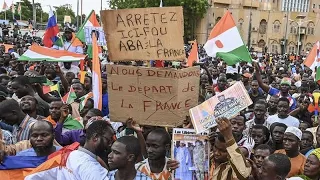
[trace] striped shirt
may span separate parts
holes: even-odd
[[[151,169],[149,164],[148,159],[144,159],[146,160],[140,162],[136,164],[136,169],[141,172],[145,174],[151,178],[153,180],[170,180],[171,178],[171,174],[167,169],[166,165],[169,159],[170,158],[166,158],[165,164],[162,172],[158,173],[155,173],[151,172]]]
[[[13,135],[14,143],[16,143],[23,140],[29,140],[30,130],[31,127],[37,120],[33,118],[28,115],[26,115],[22,122],[21,122],[19,126],[16,124],[17,125],[13,125]]]
[[[136,173],[136,177],[132,180],[153,180],[149,178],[149,177],[142,173],[138,171]],[[117,171],[118,170],[116,170],[108,172],[108,176],[109,180],[115,180],[115,175]]]

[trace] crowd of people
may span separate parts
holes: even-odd
[[[33,42],[41,45],[41,38],[14,33],[16,34],[6,34],[1,38],[2,43],[14,45],[8,50],[5,45],[0,45],[0,148],[0,161],[5,164],[9,156],[30,156],[45,157],[45,161],[54,154],[74,145],[78,144],[67,157],[63,168],[50,175],[59,179],[77,179],[87,180],[91,179],[132,180],[166,180],[175,178],[181,180],[228,180],[239,179],[262,180],[305,179],[318,180],[320,176],[320,132],[317,117],[314,112],[316,108],[311,108],[315,101],[312,92],[319,92],[314,72],[303,64],[304,57],[297,56],[293,59],[285,55],[264,54],[261,58],[252,53],[253,63],[242,62],[230,67],[221,59],[207,57],[203,48],[199,45],[201,71],[199,97],[199,104],[220,93],[238,81],[242,81],[253,104],[234,117],[216,119],[217,126],[210,129],[208,140],[210,147],[210,162],[207,168],[199,168],[196,173],[189,175],[188,161],[180,162],[170,155],[171,148],[171,128],[158,127],[147,125],[138,125],[132,117],[121,123],[109,118],[107,75],[105,65],[111,63],[106,59],[102,65],[102,110],[95,109],[93,99],[82,100],[92,91],[91,60],[88,56],[85,61],[86,75],[82,83],[79,77],[79,62],[50,63],[45,61],[39,62],[23,62],[17,60]],[[87,46],[73,45],[74,31],[67,27],[64,32],[64,47],[53,46],[54,49],[66,49],[72,53],[87,54]],[[60,98],[70,91],[71,86],[76,96],[73,102],[67,103]],[[44,93],[43,86],[59,84],[61,90]],[[46,179],[50,176],[46,174],[29,174],[25,179]],[[180,128],[193,129],[191,118],[187,116]],[[203,150],[196,151],[202,143],[198,143],[193,150],[203,154]],[[173,68],[184,68],[184,63],[180,63]],[[172,67],[173,63],[165,62],[164,67]],[[186,49],[187,55],[191,48],[187,44]],[[198,153],[194,158],[198,157],[205,158]],[[133,65],[127,62],[118,64]],[[134,65],[146,65],[138,62]],[[205,160],[198,161],[206,164]]]

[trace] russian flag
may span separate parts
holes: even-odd
[[[44,46],[51,48],[55,42],[60,38],[58,36],[59,32],[59,28],[56,21],[56,18],[51,8],[50,7],[48,23],[46,29],[43,40]]]

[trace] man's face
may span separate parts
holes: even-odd
[[[212,75],[216,76],[220,74],[219,73],[218,69],[214,68],[212,70]]]
[[[48,125],[44,125],[44,123],[40,123],[42,124],[36,124],[36,125],[32,127],[32,130],[30,136],[30,142],[32,146],[35,150],[36,152],[46,150],[53,146],[54,136],[52,131],[50,131],[50,129]]]
[[[301,122],[299,126],[299,128],[301,131],[305,131],[308,127],[309,129],[309,125],[307,123]]]
[[[277,143],[278,144],[282,144],[283,142],[283,140],[285,129],[284,127],[283,127],[278,126],[274,127],[272,134],[272,137],[273,141]]]
[[[71,64],[73,63],[69,62],[64,62],[64,66],[66,69],[70,69],[71,68]]]
[[[77,97],[78,98],[79,98],[85,95],[85,91],[82,85],[78,83],[74,84],[72,85],[74,86],[72,86],[74,90]]]
[[[318,158],[315,155],[311,154],[313,155],[309,155],[306,161],[304,168],[304,172],[303,174],[308,177],[317,177],[319,174],[320,162]]]
[[[86,126],[86,125],[89,119],[97,115],[95,115],[95,114],[90,111],[83,117],[83,124],[85,128]]]
[[[63,104],[64,103],[60,102],[54,101],[56,102],[52,102],[50,105],[49,111],[52,119],[58,121],[60,119],[61,113],[61,108]]]
[[[320,143],[320,128],[319,128],[316,133],[316,138],[317,144],[319,147]]]
[[[293,85],[293,87],[292,85],[289,92],[292,96],[292,94],[296,93],[297,89],[297,87]]]
[[[18,98],[22,98],[24,96],[28,95],[28,91],[27,86],[22,86],[24,85],[19,84],[16,82],[12,82],[11,85],[11,89],[13,93],[15,93]]]
[[[311,147],[312,147],[313,143],[313,139],[311,134],[307,133],[303,133],[302,135],[301,142],[301,149],[305,149]]]
[[[87,88],[85,89],[90,91],[92,86],[91,85],[92,83],[90,78],[89,77],[85,77],[84,82],[84,87]]]
[[[280,180],[280,179],[276,174],[276,168],[274,163],[268,160],[268,158],[266,158],[263,162],[261,168],[261,170],[259,174],[259,180]]]
[[[230,121],[232,126],[232,132],[238,136],[241,136],[243,132],[243,131],[245,128],[244,118],[241,116],[236,116],[236,117],[231,119]]]
[[[4,121],[6,123],[10,125],[14,125],[18,123],[18,117],[16,113],[11,111],[7,112],[4,112],[0,113],[0,119]]]
[[[114,132],[112,128],[110,127],[106,127],[110,129],[103,135],[99,137],[97,136],[96,140],[94,141],[94,145],[93,145],[95,149],[96,153],[96,154],[100,154],[108,150],[109,148],[110,150],[110,146],[114,143],[113,135],[114,137]]]
[[[242,82],[247,83],[249,80],[249,78],[242,76],[241,80],[242,78]]]
[[[281,92],[283,93],[287,93],[289,91],[290,87],[289,85],[285,84],[281,84],[280,87]]]
[[[270,155],[270,151],[267,149],[256,149],[254,154],[254,158],[253,159],[258,168],[261,168],[262,164],[266,157]]]
[[[28,95],[23,97],[22,96],[20,103],[20,109],[21,107],[22,111],[26,112],[25,111],[31,112],[30,111],[32,112],[36,110],[36,99],[33,97]]]
[[[156,160],[164,158],[166,154],[166,147],[167,147],[164,143],[161,136],[155,133],[152,133],[152,132],[147,136],[146,145],[147,150],[148,158],[152,160]]]
[[[48,80],[53,80],[54,79],[56,75],[55,76],[55,71],[52,69],[46,69],[44,73],[45,73],[46,78],[50,79]]]
[[[257,81],[253,81],[252,83],[251,81],[251,87],[252,91],[257,92],[259,87],[259,86]]]
[[[224,90],[225,89],[227,84],[227,80],[225,76],[220,76],[222,77],[219,77],[217,84],[220,90]]]
[[[110,168],[110,170],[114,170],[119,168],[127,166],[128,161],[129,159],[129,155],[126,151],[126,145],[122,143],[116,141],[112,146],[111,148],[111,152],[108,156],[108,164]]]
[[[265,117],[266,110],[266,106],[262,104],[256,104],[254,107],[254,114],[256,119],[264,119]]]
[[[75,80],[75,74],[71,72],[67,72],[69,73],[66,73],[66,78],[69,83],[71,83],[74,78]]]
[[[228,161],[228,157],[227,159],[228,154],[226,148],[226,143],[221,142],[217,137],[214,144],[214,145],[212,149],[214,161],[218,163],[223,163]]]
[[[83,117],[87,114],[89,110],[93,108],[94,105],[93,105],[92,101],[88,100],[83,108],[80,112],[80,116]]]
[[[255,144],[255,146],[257,146],[264,143],[265,140],[266,142],[266,135],[264,134],[262,129],[257,129],[253,128],[251,132],[251,136],[254,140]]]
[[[274,109],[277,108],[278,102],[279,99],[275,97],[271,97],[269,100],[268,104],[270,108]]]
[[[292,152],[297,151],[299,147],[299,143],[300,143],[298,139],[294,134],[290,133],[285,133],[283,138],[283,142],[284,148],[286,152]]]
[[[70,41],[72,38],[72,32],[66,32],[64,33],[66,40]]]
[[[289,111],[289,107],[290,108],[288,103],[284,101],[282,101],[278,102],[277,110],[278,114],[278,115],[284,117],[282,116],[287,116]]]

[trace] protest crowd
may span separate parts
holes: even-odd
[[[209,55],[206,45],[184,44],[185,61],[154,60],[150,61],[113,61],[110,57],[110,45],[96,44],[103,35],[91,30],[91,44],[81,37],[83,26],[76,32],[70,28],[63,29],[60,37],[56,37],[51,28],[56,28],[56,22],[52,23],[51,15],[44,37],[38,37],[34,34],[8,33],[9,29],[3,25],[0,50],[0,180],[49,180],[53,179],[64,180],[190,180],[286,180],[320,180],[320,132],[318,118],[320,90],[316,71],[305,62],[312,57],[301,56],[297,54],[277,54],[249,52],[250,60],[233,61],[233,56]],[[126,80],[132,85],[130,90],[145,94],[151,93],[151,89],[132,87],[139,79],[115,78],[113,72],[117,68],[137,68],[137,76],[143,76],[142,69],[149,68],[155,71],[162,69],[178,72],[192,68],[198,69],[199,73],[194,84],[188,85],[194,97],[177,104],[178,109],[183,105],[187,112],[177,111],[179,118],[176,124],[167,114],[176,109],[168,103],[157,104],[157,118],[164,118],[155,124],[142,121],[143,116],[132,116],[115,105],[125,106],[125,102],[122,98],[132,98],[127,94],[121,94],[121,86],[117,95],[113,97],[117,85]],[[212,113],[208,115],[203,109],[198,117],[192,109],[213,99],[217,102]],[[202,116],[213,124],[200,130],[196,121]],[[144,107],[135,113],[139,115],[151,108],[151,101],[144,101]],[[173,88],[166,85],[167,89],[153,87],[152,94],[164,91],[173,92]],[[93,12],[87,20],[96,27],[100,26]],[[232,116],[223,116],[226,111],[234,111]],[[137,105],[133,103],[128,105],[128,111]],[[198,59],[189,59],[194,56],[196,51]],[[192,102],[196,102],[191,107],[187,104]],[[195,75],[190,70],[189,75]],[[164,121],[169,122],[167,127]]]

